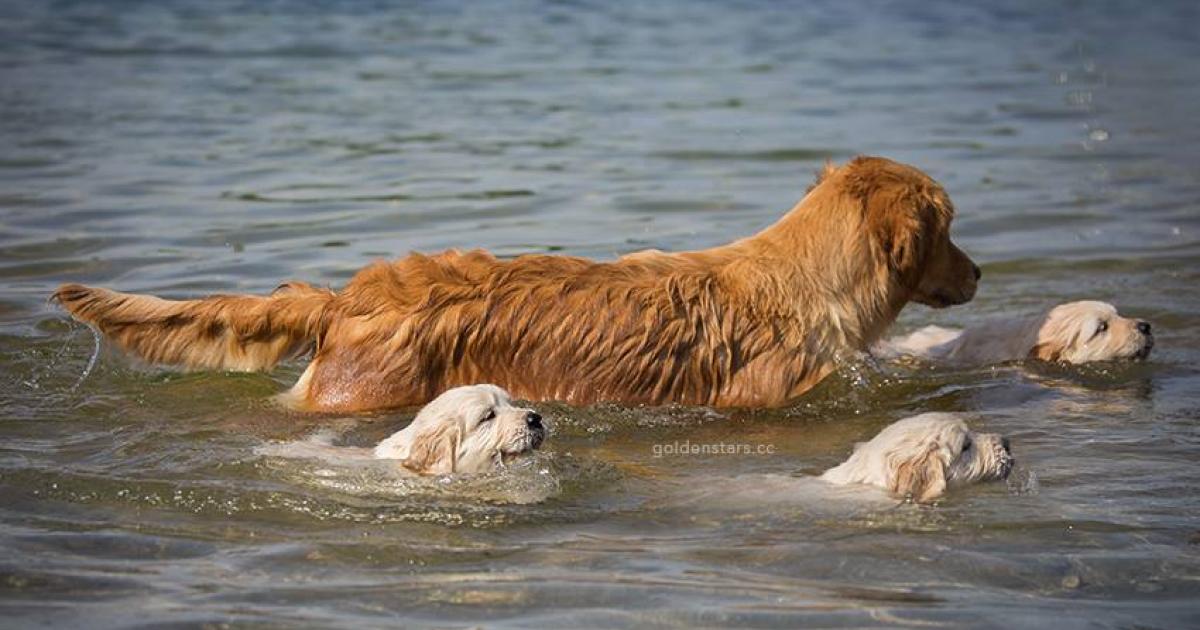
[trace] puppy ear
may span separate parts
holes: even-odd
[[[899,462],[893,471],[890,489],[894,495],[902,497],[911,497],[914,502],[927,503],[942,495],[946,489],[945,467],[936,444],[930,444],[926,450],[915,457]]]
[[[416,435],[410,447],[408,457],[401,462],[402,466],[418,474],[441,474],[455,472],[457,465],[457,455],[462,439],[461,429],[457,423],[441,423],[434,427]]]
[[[1028,355],[1028,358],[1037,359],[1049,362],[1055,362],[1060,361],[1063,347],[1061,345],[1045,342],[1040,342],[1033,346]]]
[[[1029,357],[1051,362],[1064,361],[1071,350],[1079,345],[1084,334],[1084,329],[1079,317],[1070,305],[1060,305],[1046,314],[1036,334],[1036,343],[1030,351]]]

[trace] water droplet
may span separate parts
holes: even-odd
[[[1102,142],[1108,140],[1110,136],[1109,132],[1106,130],[1101,128],[1097,128],[1090,131],[1088,137],[1092,140],[1098,142]]]
[[[1077,107],[1086,107],[1091,105],[1093,101],[1093,93],[1089,90],[1076,90],[1068,93],[1065,98],[1065,102],[1069,105]]]

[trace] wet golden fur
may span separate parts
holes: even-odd
[[[966,302],[974,295],[979,269],[948,239],[953,207],[942,187],[917,169],[882,158],[860,157],[841,167],[827,166],[804,198],[779,221],[755,235],[708,250],[674,253],[645,250],[608,263],[563,256],[529,255],[503,261],[482,250],[407,257],[366,267],[336,294],[294,282],[269,297],[227,296],[176,302],[72,285],[61,286],[55,297],[76,317],[98,328],[120,346],[148,360],[191,367],[259,370],[314,345],[313,362],[285,398],[296,408],[353,411],[422,404],[452,386],[491,381],[523,399],[571,402],[675,403],[726,406],[778,406],[805,392],[827,375],[844,354],[863,351],[883,333],[910,299],[937,307]]]

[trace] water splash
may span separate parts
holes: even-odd
[[[41,391],[43,387],[43,381],[47,376],[55,373],[63,366],[65,358],[72,347],[78,332],[79,325],[72,320],[67,320],[69,328],[67,333],[51,357],[45,360],[37,360],[28,378],[19,381],[30,390]],[[60,392],[50,392],[54,394],[70,394],[75,393],[94,370],[99,360],[102,343],[100,333],[88,325],[88,330],[93,334],[93,347],[88,360],[82,372],[71,386]],[[56,403],[60,398],[52,395],[40,397],[35,407],[43,409]]]
[[[1030,495],[1038,495],[1040,488],[1039,481],[1035,471],[1019,464],[1011,471],[1006,480],[1007,487],[1010,494],[1015,496]]]
[[[63,342],[51,358],[45,363],[41,369],[35,369],[28,379],[21,382],[31,389],[38,390],[41,386],[41,379],[55,367],[56,367],[70,347],[72,341],[76,330],[72,322],[70,330],[70,334]]]
[[[527,505],[540,503],[560,495],[564,484],[578,481],[577,477],[587,474],[579,467],[553,454],[539,452],[524,456],[502,468],[488,473],[472,474],[417,475],[398,466],[395,461],[376,459],[369,448],[330,446],[326,435],[296,442],[266,445],[254,451],[263,458],[262,465],[274,476],[288,483],[337,493],[347,498],[410,501],[416,499],[435,505],[482,501],[493,504]]]
[[[849,378],[851,384],[856,388],[869,389],[876,385],[874,378],[885,375],[883,368],[877,359],[868,352],[858,352],[844,362],[842,368]]]
[[[92,333],[94,344],[92,353],[83,371],[75,382],[68,391],[73,393],[77,390],[92,372],[96,365],[101,351],[101,338],[100,334],[94,327],[88,326],[89,331]]]

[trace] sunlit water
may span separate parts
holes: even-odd
[[[499,3],[396,6],[167,0],[163,2],[4,2],[0,17],[0,625],[90,627],[222,622],[315,625],[666,626],[1178,627],[1200,623],[1200,372],[1200,147],[1198,11],[1188,2],[963,7],[956,4],[762,3]],[[479,478],[413,478],[381,464],[278,458],[261,449],[331,430],[346,445],[367,446],[405,425],[412,412],[356,417],[291,415],[268,402],[300,373],[299,363],[265,376],[149,370],[103,347],[93,363],[94,337],[44,302],[58,282],[80,281],[175,297],[269,290],[288,277],[337,286],[373,258],[480,245],[499,253],[556,252],[606,258],[642,248],[698,249],[769,225],[802,194],[822,160],[877,153],[917,165],[944,183],[959,208],[955,239],[983,265],[984,281],[974,303],[942,312],[911,305],[898,326],[959,325],[1081,298],[1104,299],[1154,323],[1158,344],[1149,363],[1071,369],[1034,365],[961,369],[853,364],[791,408],[767,412],[538,405],[553,431],[540,454]],[[932,508],[826,493],[809,480],[891,421],[926,409],[968,412],[975,427],[1010,435],[1020,465],[1012,480],[956,491]],[[770,446],[769,453],[699,456],[666,454],[687,444]],[[779,501],[752,501],[762,480],[780,484]]]

